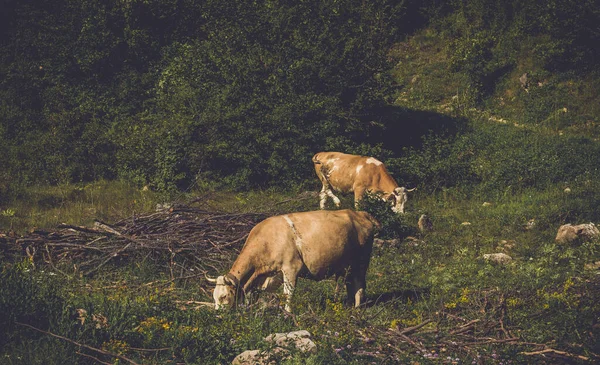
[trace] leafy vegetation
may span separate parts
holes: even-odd
[[[600,100],[598,59],[600,10],[593,1],[350,1],[106,1],[54,1],[5,1],[0,16],[0,151],[3,163],[0,173],[0,362],[10,364],[117,363],[228,363],[243,350],[269,347],[261,339],[274,332],[309,329],[319,349],[315,354],[294,353],[287,363],[341,364],[358,363],[593,363],[600,358],[598,240],[562,246],[553,240],[560,224],[599,222]],[[173,277],[173,273],[140,255],[109,262],[92,275],[82,277],[73,262],[56,268],[45,253],[6,245],[31,230],[52,230],[57,224],[90,225],[95,220],[109,222],[153,211],[158,204],[199,200],[209,211],[276,213],[317,209],[317,181],[309,158],[320,149],[378,156],[401,185],[419,188],[409,196],[406,215],[396,216],[377,198],[367,197],[365,205],[383,224],[368,274],[368,306],[356,309],[342,305],[343,293],[335,291],[335,283],[300,281],[290,316],[275,305],[250,304],[228,313],[180,304],[211,299],[209,287],[202,277]],[[482,255],[501,252],[513,258],[507,265],[488,262]],[[432,218],[433,231],[420,233],[415,226],[422,213]],[[352,207],[352,197],[345,197],[342,205]]]

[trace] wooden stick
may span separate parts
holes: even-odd
[[[407,335],[419,329],[432,322],[432,320],[430,319],[428,319],[426,320],[420,324],[410,327],[405,328],[399,331],[400,334]]]
[[[569,357],[571,357],[586,361],[589,361],[589,357],[587,357],[580,355],[573,354],[558,350],[550,348],[547,348],[542,350],[530,352],[521,352],[519,353],[527,356],[540,355],[542,355],[548,353],[553,353],[564,356]]]
[[[467,323],[463,325],[462,325],[456,329],[450,331],[449,333],[455,335],[455,334],[459,334],[470,330],[474,328],[474,324],[480,322],[480,319],[477,319],[470,321]]]
[[[58,228],[69,229],[82,232],[94,234],[99,234],[103,235],[109,232],[107,232],[90,228],[82,226],[76,226],[63,223],[62,223],[57,226]]]
[[[94,226],[106,232],[120,236],[122,236],[122,234],[106,224],[102,222],[96,220],[94,223]]]

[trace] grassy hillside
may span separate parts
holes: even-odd
[[[87,256],[65,260],[40,252],[13,256],[9,238],[2,238],[3,254],[2,288],[3,358],[7,364],[93,363],[91,355],[107,363],[119,362],[117,354],[142,364],[187,363],[193,364],[228,363],[242,350],[270,347],[261,340],[271,333],[304,329],[311,332],[318,347],[317,354],[295,354],[288,363],[467,363],[588,363],[597,359],[599,298],[598,268],[592,264],[600,259],[597,242],[566,246],[553,242],[558,223],[578,218],[598,186],[580,185],[567,194],[558,186],[541,191],[533,190],[488,203],[455,190],[413,194],[401,223],[413,236],[385,242],[376,246],[368,276],[368,306],[356,309],[342,305],[343,291],[336,294],[332,280],[317,283],[301,279],[293,303],[293,315],[286,315],[277,305],[279,297],[266,295],[267,307],[260,303],[217,314],[210,308],[195,308],[194,301],[210,301],[211,286],[195,269],[197,265],[178,256],[150,256],[141,249],[117,258],[88,275]],[[247,194],[213,193],[192,206],[216,211],[222,209],[231,212],[261,211],[271,214],[317,208],[317,197],[290,193],[256,192]],[[416,234],[416,220],[423,211],[432,218],[433,232]],[[505,266],[485,261],[482,255],[499,252],[509,254],[514,260]],[[224,272],[234,257],[228,256],[209,270],[210,276]],[[18,324],[23,323],[69,339],[76,343]],[[72,200],[93,209],[96,205],[77,199]],[[403,330],[423,324],[421,328],[401,334]],[[82,350],[81,343],[91,347]]]
[[[378,152],[400,183],[419,188],[409,198],[406,214],[400,218],[384,214],[387,239],[376,246],[367,278],[368,305],[357,309],[342,305],[345,292],[335,293],[333,280],[316,283],[301,279],[292,304],[293,315],[281,311],[278,295],[264,296],[268,304],[255,303],[218,313],[208,308],[195,308],[195,301],[211,301],[211,287],[197,267],[205,268],[210,275],[222,274],[231,263],[236,249],[218,259],[202,255],[193,259],[178,250],[184,233],[171,232],[168,247],[158,253],[142,250],[119,254],[91,272],[88,255],[56,256],[26,239],[43,230],[53,231],[59,223],[92,226],[94,220],[112,223],[153,214],[160,220],[173,218],[178,212],[155,212],[156,204],[176,202],[212,212],[233,213],[259,212],[265,215],[317,209],[318,179],[308,176],[292,190],[284,188],[248,191],[222,190],[204,182],[183,193],[166,194],[143,190],[133,183],[104,182],[20,190],[16,199],[7,200],[1,208],[0,360],[5,364],[124,363],[153,364],[225,364],[246,349],[269,349],[263,338],[272,333],[304,329],[312,333],[318,352],[311,354],[293,353],[287,364],[558,364],[590,364],[600,361],[600,248],[598,240],[565,245],[555,242],[556,231],[563,223],[600,223],[599,142],[599,76],[581,65],[580,72],[562,69],[554,61],[561,45],[556,39],[533,34],[510,38],[510,29],[496,35],[469,29],[478,25],[477,19],[461,19],[469,11],[446,16],[395,45],[387,55],[396,65],[391,74],[396,84],[388,96],[391,105],[370,125],[385,125],[381,144],[368,147],[370,152]],[[427,214],[433,222],[433,231],[420,234],[416,228],[420,214]],[[483,255],[496,253],[508,254],[513,260],[505,264],[490,262]],[[114,238],[87,243],[87,248],[122,242]],[[350,198],[343,199],[344,207],[353,206]],[[407,144],[395,147],[395,137]],[[410,138],[399,135],[406,130]]]

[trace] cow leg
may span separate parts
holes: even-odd
[[[283,281],[281,273],[276,275],[272,276],[266,278],[262,286],[261,287],[263,291],[274,293],[282,285]]]
[[[294,273],[286,270],[286,271],[282,270],[283,274],[284,287],[283,289],[286,300],[285,309],[287,312],[291,312],[291,301],[294,290],[296,285],[297,277],[297,272]]]
[[[319,195],[320,199],[320,209],[323,210],[325,209],[326,202],[327,198],[327,194],[325,185],[324,185]]]
[[[325,175],[321,169],[322,169],[322,165],[319,165],[319,168],[317,168],[317,174],[322,184],[322,188],[319,195],[320,199],[320,209],[324,211],[326,203],[327,197],[327,191],[329,190],[329,186],[326,175]]]
[[[364,302],[365,298],[365,293],[366,289],[365,280],[355,275],[351,275],[347,278],[346,285],[348,297],[346,302],[351,305],[354,300],[354,306],[358,307]]]
[[[358,307],[365,302],[366,294],[366,275],[369,265],[369,261],[358,261],[350,267],[350,272],[346,279],[348,294],[348,301],[351,302],[354,298],[354,306]]]
[[[335,285],[334,294],[337,298],[337,295],[339,291],[339,277],[342,275],[336,274],[334,276]]]
[[[327,186],[323,184],[323,187],[319,195],[320,197],[320,209],[325,209],[325,208],[327,197],[330,197],[333,201],[336,207],[339,208],[341,204],[341,202],[339,198],[333,194],[332,190]]]
[[[357,209],[358,210],[360,206],[360,203],[362,199],[365,192],[365,191],[366,190],[355,187],[354,190],[355,209]]]
[[[333,194],[332,190],[330,189],[327,190],[327,195],[332,199],[337,209],[338,208],[339,208],[341,204],[341,202],[339,198]]]
[[[354,282],[354,286],[355,290],[354,297],[355,307],[359,307],[361,304],[365,302],[365,298],[366,294],[365,295],[366,288],[365,281],[364,279],[360,279],[355,277],[353,280]]]
[[[345,284],[346,282],[346,286],[348,285],[347,280],[349,276],[349,268],[347,268],[343,271],[341,271],[334,274],[335,285],[334,294],[336,301],[338,298],[338,294],[340,290],[339,277],[343,277]]]

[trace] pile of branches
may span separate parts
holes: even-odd
[[[209,272],[214,274],[224,272],[238,254],[253,226],[267,217],[263,213],[232,213],[212,212],[188,206],[173,206],[148,215],[133,216],[110,225],[97,220],[92,227],[88,227],[60,224],[55,231],[36,230],[23,237],[0,236],[0,249],[4,254],[15,258],[27,255],[33,264],[41,260],[61,273],[60,267],[74,267],[80,274],[91,275],[110,263],[117,264],[134,260],[152,260],[169,271],[172,279],[203,275]]]

